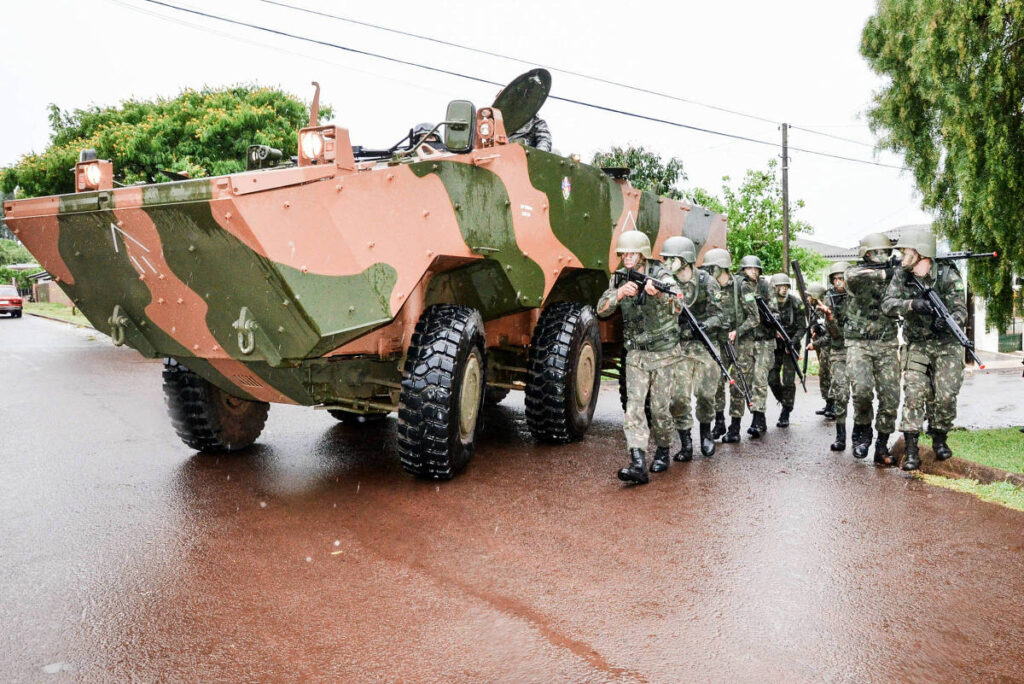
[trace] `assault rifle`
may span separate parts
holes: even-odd
[[[753,403],[742,367],[739,363],[735,349],[731,342],[726,339],[724,343],[725,350],[730,362],[736,370],[737,377],[739,381],[739,388],[747,404],[748,409],[752,409]]]
[[[997,251],[982,253],[967,251],[959,251],[937,256],[933,259],[937,262],[944,262],[984,258],[998,258]],[[901,259],[894,254],[889,260],[881,263],[871,263],[857,264],[856,268],[877,269],[887,269],[891,268],[895,269],[901,267]]]
[[[646,301],[646,293],[644,288],[649,280],[659,292],[675,296],[681,300],[682,294],[673,293],[671,286],[666,285],[646,274],[630,269],[620,269],[615,272],[615,287],[620,287],[627,282],[632,282],[638,285],[638,293],[634,296],[637,300],[638,305],[643,305]],[[705,329],[696,319],[685,302],[679,301],[682,305],[682,312],[680,316],[719,367],[723,376],[731,385],[735,383],[721,357],[708,337]]]
[[[792,266],[800,297],[803,304],[808,323],[805,343],[804,347],[803,370],[805,376],[807,371],[809,355],[808,350],[811,344],[812,338],[811,334],[812,326],[812,309],[806,291],[805,283],[799,261],[793,259]]]
[[[805,393],[807,392],[805,376],[799,366],[799,355],[796,350],[791,339],[779,319],[775,316],[762,296],[755,294],[755,300],[763,323],[767,325],[776,332],[792,362],[794,366],[794,369],[800,380]]]
[[[940,320],[962,346],[966,349],[967,353],[980,369],[986,368],[974,351],[974,343],[967,336],[957,323],[939,296],[937,292],[923,284],[917,276],[912,273],[907,273],[907,283],[915,287],[920,295],[927,300],[931,308],[931,313],[935,319]]]

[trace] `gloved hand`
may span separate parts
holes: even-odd
[[[945,333],[948,329],[945,320],[940,317],[935,317],[931,323],[930,328],[936,333]]]
[[[921,298],[916,298],[912,300],[911,309],[914,313],[923,314],[927,314],[931,313],[931,307],[927,299]]]

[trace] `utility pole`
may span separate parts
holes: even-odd
[[[789,210],[788,162],[788,123],[781,123],[782,135],[782,189],[783,211],[783,271],[788,274],[790,270],[790,233]]]

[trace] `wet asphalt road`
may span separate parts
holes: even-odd
[[[98,680],[593,681],[1024,681],[1024,515],[827,451],[832,433],[811,413],[819,404],[813,387],[788,431],[772,429],[762,442],[720,446],[716,458],[674,465],[645,488],[626,489],[612,476],[624,459],[617,392],[602,392],[595,425],[585,442],[567,447],[535,446],[526,432],[520,396],[489,412],[477,456],[463,476],[438,486],[404,476],[395,457],[395,425],[347,427],[314,410],[274,405],[260,443],[243,456],[194,455],[176,439],[164,414],[158,366],[90,331],[28,317],[0,322],[0,673],[2,681]],[[1023,422],[1019,372],[979,374],[967,381],[960,405],[975,397],[984,408],[963,411],[968,424]]]

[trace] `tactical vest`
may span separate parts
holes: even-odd
[[[648,296],[644,305],[637,305],[635,297],[625,297],[619,304],[623,318],[623,330],[625,347],[630,350],[657,351],[668,351],[679,342],[679,325],[676,317],[668,306],[657,298]],[[657,262],[647,261],[647,272],[651,277],[660,278],[665,272]]]
[[[793,336],[797,330],[800,317],[799,299],[791,294],[787,294],[785,301],[780,304],[776,296],[776,303],[779,310],[777,315],[783,327],[786,331],[788,335]]]
[[[828,327],[832,348],[837,350],[845,348],[845,337],[843,333],[846,321],[847,306],[849,297],[846,293],[840,293],[830,286],[827,291],[825,297],[825,304],[833,312],[833,326]]]
[[[707,317],[708,298],[706,290],[708,280],[712,277],[702,269],[695,269],[694,279],[686,283],[679,283],[684,295],[683,301],[697,320],[702,323]],[[684,340],[694,339],[694,333],[684,318],[681,314],[678,319],[680,338]],[[692,297],[688,296],[688,291],[692,287],[694,291]]]
[[[881,287],[874,286],[867,291],[863,291],[863,285],[858,292],[848,292],[847,305],[847,319],[843,329],[845,339],[852,340],[895,340],[897,335],[897,325],[895,319],[884,315],[881,310],[881,302],[884,296],[889,282],[885,282]],[[847,283],[849,289],[849,279]]]
[[[904,337],[909,341],[919,342],[934,340],[944,342],[956,342],[955,336],[948,330],[936,331],[933,326],[934,318],[927,314],[917,314],[912,311],[904,314]],[[935,279],[930,285],[940,296],[947,308],[951,308],[947,299],[943,295],[947,294],[955,285],[955,281],[960,280],[959,271],[947,263],[937,263]],[[916,288],[909,284],[910,274],[905,272],[894,277],[901,278],[901,298],[910,299],[920,296]],[[930,286],[926,279],[921,279],[923,284]]]
[[[756,286],[756,292],[769,306],[771,301],[775,296],[773,289],[764,277],[759,277]],[[753,339],[761,341],[767,340],[775,338],[775,331],[770,327],[771,323],[765,323],[763,320],[760,325],[754,329],[752,333]]]

